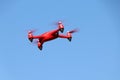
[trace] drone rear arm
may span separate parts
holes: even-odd
[[[28,38],[32,43],[33,39],[37,39],[41,37],[39,36],[33,36],[33,34],[29,32],[28,34]]]

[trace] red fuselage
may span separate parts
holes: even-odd
[[[51,30],[53,31],[46,32],[38,36],[40,42],[44,42],[52,40],[58,38],[58,32],[55,31],[57,30]]]
[[[33,39],[38,39],[38,43],[37,41],[38,47],[41,51],[42,49],[42,47],[43,43],[57,38],[65,38],[69,40],[70,42],[72,38],[72,35],[71,34],[75,32],[76,32],[76,30],[72,30],[68,32],[67,33],[66,35],[60,34],[59,35],[59,31],[63,33],[64,29],[64,27],[62,23],[60,21],[58,24],[58,29],[53,30],[49,31],[37,36],[34,36],[32,33],[35,31],[29,31],[28,34],[28,38],[32,43]]]

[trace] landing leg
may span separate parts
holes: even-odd
[[[60,28],[60,30],[59,28],[60,32],[64,33],[62,32],[64,32],[64,28]]]
[[[33,40],[33,38],[28,38],[31,43]]]
[[[39,50],[42,50],[43,47],[42,46],[37,48],[41,49]]]
[[[41,51],[43,47],[42,45],[43,43],[38,42],[38,47]]]
[[[73,37],[71,37],[67,38],[71,43],[72,38]]]

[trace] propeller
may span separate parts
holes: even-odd
[[[29,29],[28,34],[31,34],[37,31],[36,30],[35,28],[34,30],[30,30]]]
[[[67,36],[70,36],[67,38],[71,43],[72,37],[72,33],[78,32],[80,30],[76,29],[74,29],[72,30],[67,32]]]
[[[67,31],[70,33],[74,33],[79,31],[78,27],[77,29],[74,29],[70,31]]]
[[[59,20],[54,22],[53,21],[52,25],[58,26],[58,25],[63,23],[65,21]]]
[[[39,40],[35,40],[34,39],[33,44],[38,44]]]

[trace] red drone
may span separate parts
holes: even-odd
[[[31,34],[35,31],[29,31],[28,34],[28,38],[30,41],[31,43],[33,40],[34,39],[38,39],[37,44],[39,49],[42,50],[43,46],[42,46],[44,42],[45,42],[58,38],[65,38],[69,40],[70,42],[72,38],[72,35],[71,34],[78,31],[77,30],[77,29],[72,30],[67,32],[67,34],[66,35],[60,34],[59,35],[59,31],[63,33],[64,29],[64,27],[61,21],[59,21],[57,25],[58,25],[58,28],[54,30],[49,31],[37,36],[33,36],[33,34]]]

